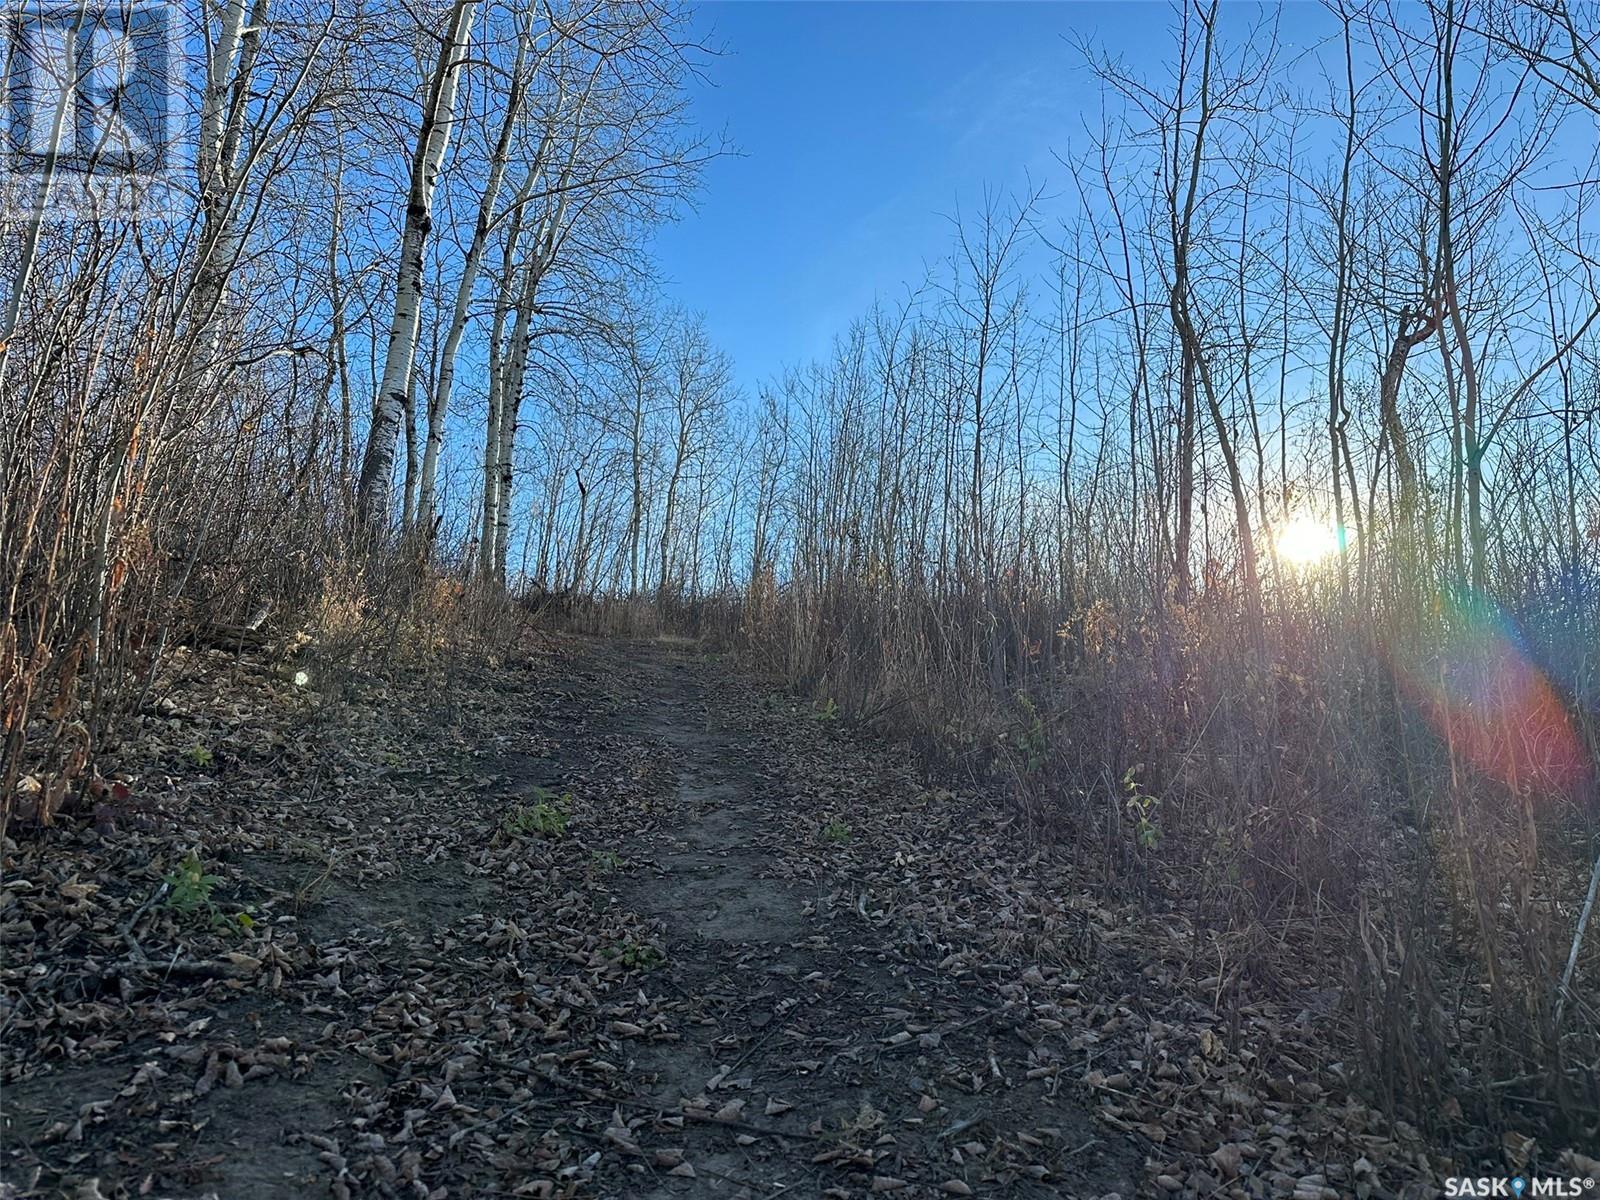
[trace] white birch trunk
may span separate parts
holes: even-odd
[[[642,381],[636,381],[636,394],[631,433],[630,459],[631,473],[631,508],[629,528],[629,588],[630,598],[637,595],[639,590],[639,566],[643,508],[643,458],[644,390]]]
[[[658,599],[664,602],[667,598],[669,589],[671,540],[678,499],[678,492],[684,468],[689,456],[689,421],[685,419],[680,422],[679,435],[675,442],[673,462],[666,491],[659,545]]]
[[[203,223],[193,281],[196,341],[192,359],[202,370],[211,365],[219,340],[214,318],[224,298],[229,264],[237,252],[237,236],[230,237],[236,177],[237,134],[229,113],[229,97],[236,79],[245,88],[253,52],[246,53],[246,0],[227,0],[222,11],[222,21],[207,63],[207,81],[201,101],[199,154],[196,166]],[[266,17],[266,0],[258,0],[259,18]],[[257,37],[251,36],[252,49]]]
[[[515,290],[520,277],[514,265],[523,229],[524,202],[532,186],[534,175],[530,171],[514,203],[503,249],[500,286],[494,304],[488,343],[487,368],[488,415],[486,420],[482,465],[483,480],[477,570],[482,579],[493,579],[497,548],[496,542],[500,505],[500,482],[499,461],[507,359],[505,351],[505,327],[507,315],[515,308]]]
[[[496,549],[495,540],[499,508],[499,474],[497,469],[500,439],[504,367],[504,298],[510,287],[503,287],[492,322],[488,348],[487,381],[488,404],[482,460],[482,490],[477,570],[482,579],[492,579]]]
[[[512,335],[510,361],[502,382],[498,431],[494,470],[497,488],[492,579],[498,587],[505,588],[510,519],[511,499],[513,494],[515,433],[531,340],[531,324],[535,299],[543,268],[543,255],[536,255],[526,266]]]
[[[492,342],[491,356],[490,415],[485,437],[483,496],[484,534],[479,561],[485,576],[504,588],[514,473],[513,460],[516,424],[531,337],[531,322],[539,285],[558,253],[564,237],[571,183],[582,138],[581,116],[593,87],[595,75],[590,82],[572,115],[571,147],[554,191],[558,198],[554,211],[545,219],[521,274],[522,288],[515,304],[516,318],[508,360]],[[547,153],[557,131],[553,123],[561,119],[560,106],[551,118],[514,207],[516,216],[507,238],[502,301],[518,273],[511,268],[525,204],[544,171]],[[503,303],[496,308],[497,335],[507,306]]]
[[[469,319],[471,303],[483,257],[496,218],[495,210],[527,84],[522,75],[532,39],[532,28],[525,26],[520,35],[502,124],[479,205],[473,237],[465,256],[452,310],[451,322],[441,353],[437,381],[427,414],[427,437],[419,485],[418,518],[425,535],[431,539],[435,508],[436,476],[444,438],[444,424],[448,414],[458,353]]]
[[[513,492],[515,433],[532,336],[531,326],[540,285],[560,247],[565,228],[572,163],[570,158],[557,187],[561,197],[545,223],[523,272],[521,293],[516,303],[516,318],[512,335],[509,362],[498,389],[498,445],[492,469],[486,461],[485,493],[492,485],[495,494],[493,552],[490,558],[492,580],[501,588],[505,587],[507,554]],[[486,450],[494,442],[486,439]]]
[[[250,120],[249,109],[262,34],[270,19],[270,0],[253,0],[247,11],[245,0],[227,0],[218,34],[207,62],[207,82],[201,102],[199,155],[197,169],[202,225],[187,302],[190,314],[189,386],[200,393],[213,391],[223,367],[219,354],[223,339],[220,317],[227,301],[231,279],[243,252],[245,233],[240,220],[256,166],[266,147],[288,132],[287,126],[246,146],[244,134]],[[288,95],[297,94],[307,78],[317,54],[311,52],[303,62]]]
[[[385,521],[390,507],[396,446],[409,395],[420,324],[425,245],[431,226],[434,191],[452,131],[457,90],[465,59],[476,0],[458,0],[453,7],[422,116],[412,168],[396,281],[396,292],[385,363],[376,401],[358,488],[360,512],[367,521]]]

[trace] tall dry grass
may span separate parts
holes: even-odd
[[[149,700],[164,665],[180,645],[209,645],[293,659],[331,689],[351,674],[458,655],[508,636],[522,618],[502,593],[466,584],[451,547],[395,543],[355,526],[349,482],[342,474],[336,426],[314,372],[291,356],[225,372],[195,371],[179,339],[158,335],[165,313],[129,305],[110,279],[81,276],[81,327],[47,338],[35,327],[11,344],[0,390],[0,667],[0,835],[16,822],[47,823],[97,787],[96,760],[117,739],[121,718]],[[55,296],[39,310],[40,321],[69,319],[72,297]],[[245,340],[234,330],[225,347]]]
[[[1040,836],[1074,844],[1086,876],[1111,893],[1188,912],[1207,950],[1238,966],[1229,1004],[1302,986],[1309,966],[1343,989],[1348,1049],[1368,1088],[1390,1113],[1436,1131],[1538,1129],[1574,1145],[1593,1135],[1600,1118],[1599,938],[1591,930],[1566,989],[1561,986],[1600,834],[1594,646],[1600,645],[1600,595],[1559,577],[1501,600],[1441,594],[1415,611],[1356,612],[1329,569],[1283,580],[1272,598],[1266,659],[1247,638],[1229,582],[1217,574],[1187,604],[1133,605],[1113,594],[1065,605],[1058,590],[1005,579],[989,587],[884,586],[838,576],[821,588],[757,586],[697,621],[800,689],[916,747],[933,763],[1010,797]]]

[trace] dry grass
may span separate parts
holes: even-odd
[[[832,591],[729,601],[718,614],[700,614],[697,631],[725,638],[798,689],[919,748],[930,763],[1010,793],[1037,836],[1076,843],[1083,873],[1111,891],[1178,906],[1196,921],[1195,970],[1223,975],[1234,1010],[1319,971],[1344,994],[1341,1024],[1350,1056],[1384,1109],[1444,1138],[1486,1142],[1512,1129],[1580,1145],[1600,1128],[1600,1081],[1585,1065],[1600,1061],[1600,1017],[1588,999],[1600,978],[1600,938],[1583,947],[1569,999],[1558,1016],[1558,990],[1600,830],[1593,775],[1594,715],[1574,696],[1531,711],[1513,656],[1472,622],[1480,614],[1443,607],[1412,621],[1363,622],[1320,596],[1290,591],[1274,611],[1268,662],[1261,663],[1244,637],[1225,590],[1149,612],[1098,599],[1073,610],[1024,590],[968,595],[880,594],[843,584]]]

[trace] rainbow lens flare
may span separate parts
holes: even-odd
[[[1436,608],[1445,635],[1442,650],[1414,664],[1395,663],[1404,691],[1426,716],[1433,728],[1476,768],[1514,788],[1571,794],[1588,778],[1590,766],[1586,749],[1574,730],[1561,697],[1531,656],[1518,628],[1495,603],[1467,588],[1441,595]]]

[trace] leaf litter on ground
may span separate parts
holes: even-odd
[[[681,645],[554,638],[507,662],[370,681],[336,705],[218,650],[192,653],[171,693],[132,730],[102,802],[6,844],[0,919],[5,1134],[0,1177],[20,1195],[638,1196],[815,1194],[1321,1197],[1428,1195],[1455,1162],[1368,1106],[1340,1066],[1338,993],[1309,974],[1296,990],[1237,1002],[1234,1028],[1218,1004],[1227,984],[1197,971],[1193,915],[1122,906],[1087,887],[1064,850],[1035,844],[1000,800],[933,787],[891,746],[769,699],[771,687]],[[559,796],[562,836],[524,836],[508,817]]]

